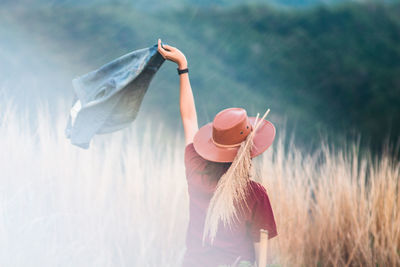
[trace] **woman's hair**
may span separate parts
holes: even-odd
[[[217,182],[227,170],[228,170],[232,163],[230,162],[226,163],[222,163],[218,162],[207,161],[206,165],[203,171],[198,171],[199,174],[206,175],[209,177],[209,181],[210,183]]]

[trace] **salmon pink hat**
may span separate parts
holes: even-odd
[[[201,127],[195,135],[193,142],[194,147],[197,153],[202,157],[207,160],[215,162],[232,162],[234,159],[242,143],[253,129],[255,125],[256,117],[248,117],[246,110],[239,108],[229,108],[221,111],[217,114],[212,122]],[[250,154],[252,159],[265,151],[272,143],[275,137],[275,128],[273,124],[266,120],[263,119],[254,136],[253,143]]]

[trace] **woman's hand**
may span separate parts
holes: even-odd
[[[161,41],[162,40],[158,39],[158,52],[166,59],[174,62],[177,63],[179,69],[183,69],[187,68],[187,61],[185,55],[178,49],[174,47],[167,45],[165,45],[161,46]]]

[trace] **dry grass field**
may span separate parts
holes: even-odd
[[[89,150],[83,150],[72,146],[64,136],[65,115],[62,111],[53,122],[44,110],[37,115],[37,124],[33,127],[27,126],[27,117],[16,114],[10,105],[0,109],[0,266],[179,266],[183,256],[185,235],[188,218],[188,200],[183,161],[184,144],[181,137],[164,140],[157,125],[148,126],[143,139],[134,124],[130,129],[110,135],[96,137]],[[313,154],[305,154],[294,146],[285,152],[283,139],[277,138],[272,148],[256,161],[257,171],[256,179],[260,179],[267,189],[276,217],[279,236],[270,241],[270,254],[273,262],[280,266],[400,266],[400,205],[399,188],[400,164],[384,154],[378,159],[370,159],[368,155],[360,153],[356,145],[349,145],[350,149],[344,151],[321,144],[321,149]]]

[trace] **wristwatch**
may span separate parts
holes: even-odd
[[[188,68],[182,69],[177,68],[178,74],[180,75],[186,73],[190,72],[189,71]]]

